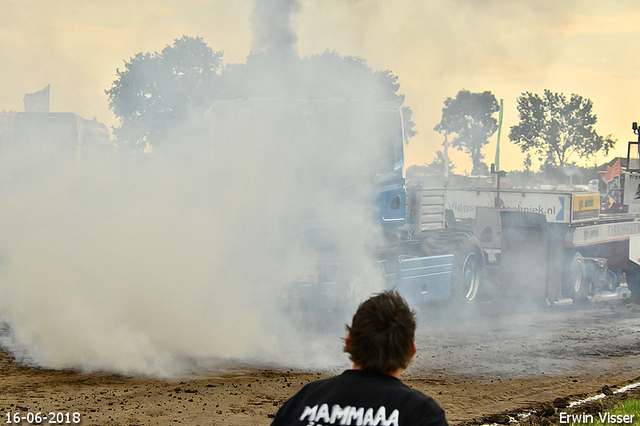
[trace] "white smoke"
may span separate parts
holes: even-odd
[[[0,215],[1,249],[5,259],[0,284],[0,311],[14,333],[3,344],[32,363],[49,367],[162,376],[184,373],[191,361],[205,359],[243,359],[255,364],[285,363],[289,366],[331,365],[339,361],[341,330],[325,338],[311,337],[302,325],[324,324],[329,320],[346,321],[350,308],[339,303],[340,311],[288,312],[282,301],[286,272],[311,271],[326,244],[334,260],[353,268],[347,273],[366,278],[377,290],[382,287],[366,247],[374,246],[377,237],[370,195],[371,173],[384,166],[385,146],[373,143],[381,129],[356,113],[354,121],[343,120],[345,109],[361,111],[361,103],[346,102],[334,112],[323,103],[286,101],[253,105],[248,101],[223,101],[213,106],[210,132],[204,137],[185,137],[177,134],[165,139],[175,145],[155,147],[152,154],[92,156],[86,147],[78,164],[73,150],[12,148],[21,154],[4,158],[10,171],[2,185]]]
[[[296,50],[296,46],[298,39],[292,18],[295,13],[299,13],[302,9],[301,4],[299,0],[253,0],[254,6],[251,17],[252,31],[253,34],[251,52],[252,54],[265,53],[273,56],[286,57],[297,56]]]
[[[323,87],[333,87],[332,78],[347,88],[357,87],[371,99],[383,99],[389,89],[379,77],[364,82],[356,71],[350,85],[348,74],[327,75],[338,56],[329,54],[307,63],[294,56],[296,38],[290,17],[301,9],[298,1],[256,0],[252,21],[254,32],[254,63],[237,66],[239,80],[226,82],[228,90],[268,86],[270,101],[216,101],[206,117],[191,117],[198,127],[177,128],[148,154],[103,151],[97,147],[83,146],[80,157],[74,146],[52,146],[47,138],[29,146],[18,143],[4,146],[0,192],[0,254],[4,262],[0,271],[0,318],[10,325],[11,334],[0,337],[0,343],[26,362],[48,367],[158,376],[185,374],[193,363],[217,366],[223,360],[243,360],[254,365],[324,366],[346,361],[340,349],[343,326],[355,307],[338,298],[329,309],[300,310],[287,297],[287,282],[313,272],[320,257],[341,264],[341,279],[357,278],[369,283],[368,291],[381,290],[382,282],[370,252],[379,238],[371,195],[372,176],[389,166],[389,138],[384,133],[386,121],[366,113],[368,102],[295,101]],[[320,336],[313,329],[330,321],[339,326]],[[319,75],[323,75],[323,86],[315,85]]]

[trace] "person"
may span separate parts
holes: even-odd
[[[416,326],[415,315],[403,298],[396,291],[386,291],[371,297],[360,305],[353,317],[351,326],[347,326],[347,334],[344,349],[353,363],[353,368],[337,376],[307,384],[278,410],[272,422],[272,426],[297,425],[314,426],[338,425],[417,426],[435,426],[448,425],[444,410],[430,397],[404,384],[399,378],[402,371],[407,368],[416,351],[414,340]]]

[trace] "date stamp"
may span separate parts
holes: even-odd
[[[5,412],[6,424],[32,424],[36,425],[49,424],[80,424],[82,419],[81,413],[77,412],[50,412]]]

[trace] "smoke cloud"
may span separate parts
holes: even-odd
[[[11,331],[0,342],[23,361],[40,366],[166,377],[187,374],[194,365],[221,366],[228,360],[241,360],[256,365],[284,365],[302,368],[335,365],[345,361],[340,348],[343,327],[358,301],[339,298],[333,307],[307,305],[304,310],[290,300],[286,284],[313,273],[320,258],[340,264],[340,279],[356,278],[368,284],[361,298],[383,287],[370,247],[375,247],[380,236],[374,222],[372,177],[394,165],[389,156],[390,141],[400,136],[399,120],[393,125],[367,107],[370,100],[385,99],[388,89],[379,77],[363,82],[358,73],[335,75],[336,55],[330,54],[310,60],[278,60],[295,50],[295,34],[291,28],[291,15],[299,10],[299,3],[290,1],[257,1],[253,17],[256,50],[263,54],[249,58],[243,75],[248,87],[271,100],[216,100],[204,116],[190,117],[188,126],[177,128],[148,154],[84,145],[81,151],[69,143],[52,144],[48,138],[23,145],[18,138],[5,146],[3,184],[0,188],[0,251],[3,261],[0,279],[0,319],[8,323]],[[328,88],[337,80],[344,87],[361,87],[369,101],[330,101],[318,99],[318,76]],[[317,334],[315,328],[334,321],[335,327]],[[229,80],[227,89],[238,89],[242,82]],[[269,92],[260,92],[261,82],[267,80]]]
[[[154,154],[94,159],[86,149],[79,165],[54,149],[44,155],[37,149],[10,160],[12,176],[2,189],[3,206],[0,210],[3,260],[0,311],[14,333],[2,344],[23,355],[25,361],[49,367],[115,371],[119,373],[164,376],[183,373],[190,363],[200,359],[245,359],[261,365],[285,361],[289,365],[336,364],[329,354],[339,355],[339,338],[314,339],[323,348],[302,354],[311,345],[308,330],[298,328],[299,322],[327,321],[330,312],[297,312],[283,303],[284,282],[314,269],[323,249],[381,287],[365,248],[376,241],[363,241],[363,236],[374,238],[367,177],[376,157],[383,158],[379,149],[354,132],[357,128],[348,122],[326,134],[333,118],[306,117],[304,108],[297,114],[298,105],[250,105],[232,101],[219,103],[220,111],[213,111],[211,137],[182,141],[173,148],[154,148]],[[341,145],[354,136],[363,143],[350,146]]]
[[[300,1],[296,0],[253,0],[254,7],[251,15],[252,33],[253,35],[251,53],[253,54],[264,53],[272,55],[285,56],[296,56],[296,45],[298,37],[294,28],[293,20],[293,15],[300,12],[302,8]]]

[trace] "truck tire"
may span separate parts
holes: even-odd
[[[589,285],[586,279],[586,271],[585,262],[580,253],[576,252],[571,260],[566,267],[563,279],[562,290],[563,296],[573,299],[574,303],[581,303],[586,301],[588,297]]]
[[[636,303],[640,303],[640,266],[633,262],[629,262],[631,267],[626,271],[626,276],[628,287],[631,292],[631,301]]]
[[[429,233],[422,242],[422,252],[427,255],[454,254],[453,268],[452,272],[450,305],[462,308],[467,308],[478,303],[482,295],[482,272],[484,265],[484,257],[482,247],[479,240],[471,231],[450,228]]]
[[[347,288],[347,297],[346,297],[348,312],[355,312],[359,305],[365,301],[371,294],[368,290],[369,290],[367,282],[361,277],[354,277],[349,280]]]

